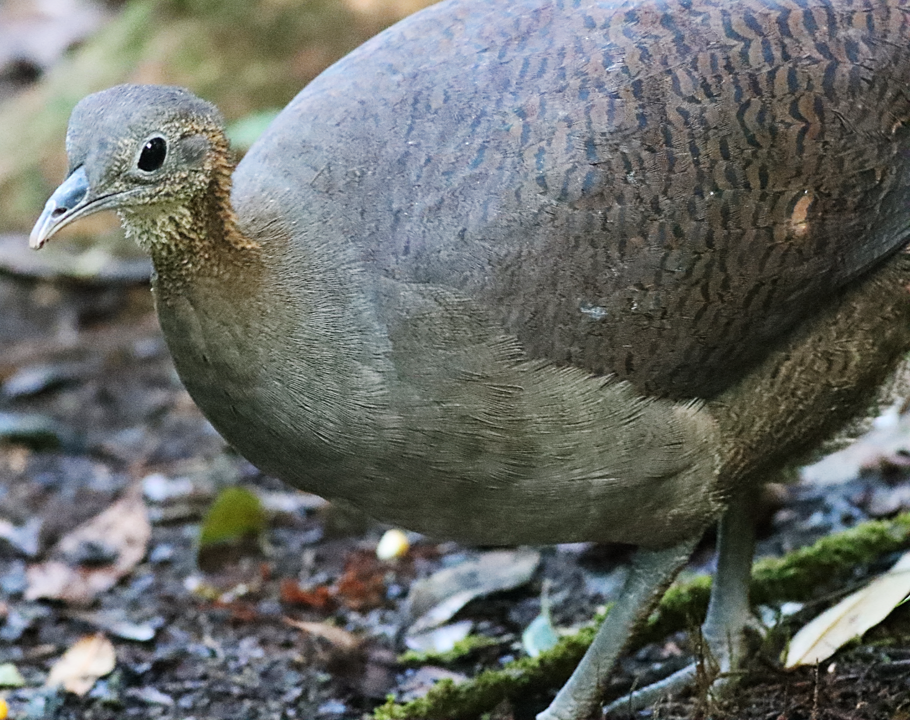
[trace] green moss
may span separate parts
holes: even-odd
[[[469,635],[463,639],[457,642],[451,650],[443,652],[436,652],[430,651],[426,652],[408,651],[399,656],[398,660],[401,664],[414,665],[433,663],[440,664],[450,664],[462,659],[478,650],[494,646],[499,643],[496,639],[480,635]]]
[[[865,522],[849,530],[823,538],[812,545],[792,552],[781,558],[770,558],[759,561],[754,565],[751,589],[753,603],[760,604],[784,599],[795,600],[807,600],[817,593],[819,587],[825,587],[848,574],[854,567],[872,562],[881,555],[903,549],[910,540],[910,513],[905,513],[892,520]]]
[[[791,600],[805,600],[851,575],[855,567],[872,561],[881,555],[903,549],[910,541],[910,512],[889,521],[871,521],[844,532],[821,539],[811,546],[794,551],[782,558],[764,559],[754,565],[751,589],[753,602],[758,604]],[[392,698],[374,711],[374,720],[454,720],[478,717],[506,698],[514,698],[530,688],[557,687],[567,679],[590,644],[596,629],[596,623],[564,639],[553,649],[536,658],[522,658],[500,669],[484,671],[471,680],[457,685],[447,680],[436,686],[423,698],[404,704],[396,704]],[[710,577],[700,576],[673,586],[667,591],[656,610],[631,642],[631,647],[638,647],[668,634],[700,623],[707,605],[710,589]]]

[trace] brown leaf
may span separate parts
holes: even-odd
[[[52,667],[45,684],[47,687],[62,686],[68,691],[83,696],[92,688],[96,680],[112,672],[116,665],[116,654],[113,645],[104,635],[99,633],[81,638],[61,656]]]
[[[309,589],[304,589],[294,580],[286,579],[281,582],[280,589],[280,597],[282,602],[289,604],[300,605],[320,610],[332,609],[336,604],[331,590],[325,586],[319,586]]]
[[[115,584],[138,564],[145,555],[151,533],[147,510],[140,493],[132,491],[102,512],[64,536],[52,550],[50,560],[30,567],[27,574],[28,586],[25,595],[26,600],[45,598],[60,600],[74,604],[86,604]],[[105,563],[98,565],[77,561],[86,548],[103,548],[111,557],[105,556]]]
[[[378,559],[375,554],[367,551],[354,551],[346,560],[344,573],[337,583],[337,593],[343,600],[345,605],[354,610],[362,610],[371,609],[382,605],[386,597],[385,577],[389,566]]]
[[[302,589],[294,580],[286,580],[281,583],[281,598],[283,602],[311,607],[322,610],[334,607],[339,599],[346,606],[355,610],[371,609],[382,604],[386,598],[385,576],[390,566],[376,558],[375,554],[368,551],[354,551],[346,559],[344,573],[332,587],[318,586],[308,589]]]
[[[298,629],[308,634],[328,641],[333,647],[346,652],[354,650],[360,647],[360,640],[354,635],[336,626],[325,623],[300,621],[285,617],[284,622],[290,626]]]

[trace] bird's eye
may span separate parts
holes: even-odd
[[[167,154],[167,144],[163,137],[153,137],[146,142],[140,154],[137,165],[140,170],[147,172],[152,172],[160,168],[163,164]]]

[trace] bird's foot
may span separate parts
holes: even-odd
[[[702,629],[702,640],[699,661],[658,682],[631,693],[609,704],[605,710],[616,714],[632,712],[652,704],[661,698],[693,686],[715,693],[724,689],[746,656],[745,629],[751,625],[748,592],[754,543],[754,529],[750,514],[753,504],[752,493],[746,491],[732,501],[720,522],[717,572],[712,588],[707,616]]]
[[[598,707],[611,669],[626,643],[632,628],[648,614],[657,596],[670,582],[691,553],[697,539],[692,538],[676,546],[659,551],[638,551],[620,598],[609,612],[586,654],[567,683],[560,691],[550,706],[537,716],[537,720],[576,720],[587,717]]]
[[[653,705],[662,699],[693,688],[715,695],[721,693],[730,686],[742,655],[743,643],[737,641],[735,649],[732,643],[713,643],[703,636],[703,641],[699,650],[698,660],[666,677],[647,686],[629,693],[611,702],[603,708],[607,716],[621,717]]]

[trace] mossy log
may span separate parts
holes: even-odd
[[[808,600],[850,577],[857,566],[870,563],[882,555],[905,548],[910,542],[910,513],[905,513],[889,521],[869,521],[849,530],[823,538],[810,546],[796,550],[781,558],[768,558],[757,562],[753,568],[751,595],[754,604]],[[536,691],[543,687],[557,688],[565,682],[589,645],[596,628],[596,623],[563,640],[554,648],[536,658],[522,658],[499,669],[485,671],[470,681],[456,685],[450,681],[440,682],[423,698],[404,704],[389,701],[375,710],[374,720],[454,720],[480,717],[506,698],[515,698],[532,688]],[[633,648],[655,641],[670,633],[696,625],[706,612],[711,582],[708,576],[700,576],[671,587],[647,622],[633,638]]]

